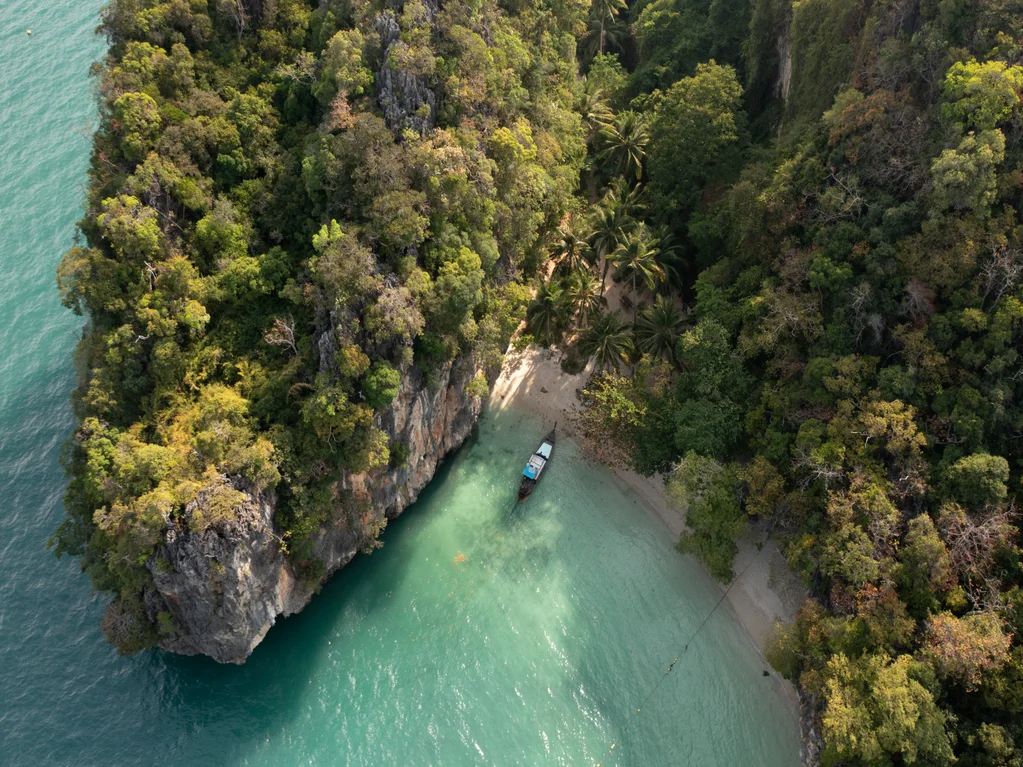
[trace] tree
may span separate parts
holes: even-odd
[[[617,176],[637,182],[641,180],[643,172],[643,165],[649,140],[644,116],[632,111],[625,111],[618,114],[611,123],[603,127],[600,132],[600,139],[603,147],[597,156],[607,171]]]
[[[642,424],[645,413],[643,398],[634,378],[627,378],[612,372],[599,372],[588,381],[585,391],[586,398],[592,403],[579,413],[579,422],[588,441],[590,450],[602,461],[611,465],[627,464],[635,448],[634,434]]]
[[[452,331],[459,329],[483,299],[482,285],[485,277],[480,256],[467,247],[461,246],[453,253],[445,254],[446,259],[438,271],[433,290],[433,320],[438,329]]]
[[[113,113],[122,130],[123,151],[128,160],[142,161],[152,148],[161,125],[159,106],[151,96],[145,93],[125,93],[113,103]]]
[[[155,646],[159,638],[156,627],[146,616],[142,605],[135,600],[114,600],[108,604],[101,621],[101,627],[109,642],[115,646],[121,655],[130,655]]]
[[[586,127],[586,139],[588,144],[592,143],[604,127],[611,123],[614,117],[612,110],[608,106],[605,93],[599,88],[588,83],[587,87],[583,89],[579,97],[576,107]]]
[[[364,377],[362,384],[362,391],[368,405],[377,410],[388,407],[393,401],[400,390],[401,374],[386,362],[379,361],[374,363]]]
[[[735,469],[689,450],[673,469],[667,481],[666,492],[668,497],[685,515],[687,530],[682,533],[678,545],[680,551],[692,554],[705,564],[713,577],[726,582],[733,579],[732,563],[738,550],[736,540],[746,530],[748,521],[739,504],[739,482]]]
[[[609,256],[609,260],[616,268],[615,279],[627,279],[631,282],[634,310],[634,316],[638,309],[636,298],[637,285],[641,282],[648,290],[652,291],[665,280],[665,273],[658,260],[659,251],[656,244],[644,229],[640,229],[626,237]]]
[[[947,764],[954,760],[947,729],[948,715],[938,707],[925,683],[929,681],[926,668],[910,656],[902,654],[893,660],[887,655],[866,655],[854,660],[839,652],[829,660],[825,669],[825,708],[822,718],[826,757],[832,761],[855,759],[867,764],[892,764],[891,756],[899,755],[906,764],[916,763]]]
[[[680,452],[692,450],[701,454],[720,459],[725,457],[739,439],[742,427],[742,418],[751,380],[744,368],[741,358],[736,354],[723,327],[712,320],[704,320],[683,334],[679,346],[679,359],[682,371],[676,384],[675,397],[677,404],[673,411],[675,425],[674,440]]]
[[[595,357],[599,371],[627,364],[633,351],[633,341],[627,325],[621,318],[618,312],[597,314],[593,319],[591,325],[583,334],[579,342],[579,350],[588,357]]]
[[[635,227],[637,223],[633,215],[640,207],[638,190],[627,192],[621,183],[612,186],[598,205],[594,207],[589,224],[589,243],[596,260],[603,260],[601,284],[605,284],[610,261],[608,257]]]
[[[312,239],[316,257],[310,260],[310,269],[327,291],[332,303],[358,307],[375,286],[376,260],[372,252],[361,243],[353,234],[343,231],[336,220],[332,220],[329,225],[323,225]]]
[[[819,556],[821,572],[840,587],[847,587],[853,591],[861,591],[879,582],[881,574],[887,569],[889,562],[881,553],[886,549],[873,539],[868,529],[870,525],[869,513],[861,508],[861,494],[852,488],[847,491],[832,491],[828,493],[827,513],[830,524],[828,532],[823,538]],[[883,544],[888,542],[886,535],[878,536]],[[886,504],[885,512],[891,513],[890,504]]]
[[[420,308],[420,302],[415,293],[407,285],[389,286],[382,291],[376,301],[367,309],[364,319],[364,325],[367,332],[376,343],[384,347],[394,344],[404,349],[409,348],[417,337],[424,331],[426,321]],[[424,273],[410,276],[413,286],[419,278],[428,286],[428,278]]]
[[[539,283],[536,294],[527,311],[526,324],[527,328],[541,344],[550,345],[557,342],[566,328],[568,319],[568,311],[564,287],[561,282],[554,279]]]
[[[574,313],[580,327],[586,327],[594,316],[598,315],[606,305],[606,300],[601,290],[600,282],[589,269],[583,268],[576,270],[569,275],[565,292],[565,298]]]
[[[658,261],[665,273],[665,278],[660,287],[660,291],[681,296],[683,291],[683,276],[689,265],[689,261],[673,237],[668,226],[660,225],[651,230],[651,236],[660,251]]]
[[[923,654],[940,675],[953,678],[968,689],[975,689],[980,683],[983,676],[998,669],[1007,659],[1012,637],[1003,630],[1002,621],[993,613],[979,613],[960,618],[949,612],[943,612],[927,620]]]
[[[373,74],[363,63],[363,51],[366,45],[364,37],[359,29],[344,29],[337,32],[330,40],[321,58],[322,64],[320,79],[314,90],[316,97],[324,104],[330,104],[338,94],[344,94],[345,98],[359,98],[373,83]]]
[[[637,319],[635,332],[638,350],[678,365],[677,345],[686,321],[686,316],[675,304],[672,299],[663,295],[658,295],[651,306],[644,308]]]
[[[698,65],[694,76],[683,78],[671,86],[656,105],[651,128],[651,145],[647,165],[654,206],[660,216],[668,221],[679,213],[686,214],[695,208],[704,185],[730,172],[738,158],[738,152],[745,128],[741,109],[742,91],[733,68],[712,62]]]
[[[590,62],[586,73],[585,90],[599,92],[609,105],[617,105],[622,101],[629,77],[629,74],[621,62],[618,54],[598,54]],[[609,114],[604,125],[612,120]]]
[[[611,41],[616,47],[620,45],[618,18],[619,13],[627,8],[626,0],[593,0],[590,12],[590,31],[586,48],[588,59],[597,54],[603,54],[608,41],[609,32],[611,32]]]
[[[133,196],[122,195],[102,201],[102,212],[96,217],[96,221],[109,244],[122,261],[134,262],[137,266],[153,260],[161,254],[164,246],[164,237],[159,225],[157,212]]]
[[[747,489],[745,493],[746,510],[749,515],[767,519],[776,518],[776,514],[783,505],[785,493],[785,479],[775,465],[759,454],[739,472],[739,477],[746,485]]]
[[[273,323],[264,333],[263,337],[265,342],[270,345],[284,347],[291,350],[294,356],[298,357],[299,353],[296,342],[295,321],[293,317],[289,316],[287,318],[279,317],[275,318]]]
[[[871,400],[864,405],[859,420],[867,442],[873,449],[882,449],[894,466],[898,467],[902,474],[899,481],[904,491],[916,493],[923,490],[923,481],[919,477],[922,450],[926,445],[926,438],[917,425],[915,409],[898,400],[889,401]]]
[[[896,574],[901,596],[914,614],[921,617],[940,608],[940,597],[953,586],[955,581],[949,553],[932,520],[926,513],[909,521],[903,546],[899,550],[899,568]]]
[[[970,514],[955,503],[946,503],[941,507],[938,518],[938,526],[946,544],[953,569],[971,600],[982,608],[998,603],[999,599],[996,589],[998,584],[991,576],[997,554],[1001,551],[1007,549],[1016,529],[1012,522],[1012,516],[1007,510],[986,509],[981,513]]]
[[[997,167],[1005,158],[1005,138],[1000,130],[992,129],[974,136],[972,132],[961,140],[955,149],[946,149],[931,163],[934,203],[938,210],[969,211],[984,211],[997,199]]]
[[[946,473],[946,480],[952,495],[959,501],[972,508],[980,509],[988,505],[997,505],[1003,503],[1008,494],[1009,466],[1005,458],[984,453],[976,453],[960,459],[949,467]]]
[[[1007,66],[1003,61],[991,61],[980,63],[973,59],[954,63],[947,71],[942,91],[947,103],[942,105],[942,117],[948,121],[962,123],[964,127],[982,131],[990,130],[1007,121],[1019,110],[1021,94],[1023,90],[1023,68],[1016,66]]]
[[[592,251],[586,239],[578,236],[570,229],[561,228],[558,232],[558,236],[550,252],[556,264],[555,271],[561,276],[566,276],[587,268],[592,265]]]
[[[217,199],[211,211],[195,224],[195,244],[210,265],[221,261],[230,261],[247,255],[249,234],[246,230],[244,221],[230,201],[222,197]]]

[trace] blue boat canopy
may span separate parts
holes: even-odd
[[[523,475],[529,479],[535,480],[541,472],[546,464],[546,460],[536,453],[535,455],[531,456],[526,466],[523,471]]]

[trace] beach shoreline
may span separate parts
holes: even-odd
[[[764,524],[754,524],[738,542],[739,549],[733,568],[738,577],[730,587],[708,578],[720,595],[725,594],[725,604],[744,629],[762,657],[775,623],[792,621],[806,596],[797,576],[788,570],[776,540],[769,539]],[[578,374],[568,374],[560,369],[560,352],[531,346],[523,350],[509,350],[500,375],[492,386],[487,405],[488,409],[499,411],[512,407],[530,412],[548,423],[559,422],[559,433],[581,444],[584,440],[574,418],[583,409],[578,395],[592,371],[590,367]],[[685,526],[685,513],[668,505],[663,490],[663,478],[643,476],[627,468],[605,467],[622,487],[677,540]],[[793,685],[772,671],[780,692],[798,715],[798,698]],[[694,558],[693,562],[706,571]]]

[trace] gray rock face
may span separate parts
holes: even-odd
[[[157,590],[146,598],[151,613],[169,613],[177,630],[175,635],[165,639],[161,644],[164,649],[183,654],[206,654],[221,662],[242,661],[262,639],[278,614],[294,612],[303,605],[294,603],[296,578],[279,545],[279,539],[273,528],[275,498],[272,493],[262,495],[247,489],[248,499],[230,522],[213,526],[199,534],[176,528],[168,529],[161,552],[148,564]]]
[[[819,727],[821,708],[819,701],[813,696],[800,689],[799,694],[801,742],[800,755],[802,767],[820,767],[823,748],[823,742]]]
[[[792,51],[791,30],[789,22],[780,32],[776,40],[776,47],[779,63],[779,68],[775,84],[775,94],[781,101],[783,106],[788,103],[792,72]]]
[[[164,543],[149,564],[156,590],[147,593],[146,604],[150,617],[162,626],[172,623],[175,632],[160,641],[161,648],[181,654],[205,654],[220,662],[243,662],[279,618],[302,610],[323,581],[300,579],[281,548],[279,531],[274,528],[275,495],[236,485],[248,498],[231,521],[210,526],[202,534],[175,527],[167,529]],[[394,404],[379,417],[379,427],[408,446],[408,460],[400,467],[344,477],[344,486],[363,503],[392,520],[414,502],[447,454],[461,445],[470,434],[483,404],[464,390],[476,373],[475,361],[470,358],[447,364],[438,373],[432,387],[415,368],[407,371]],[[367,542],[347,524],[331,524],[318,531],[313,552],[326,566],[325,578],[349,562]]]
[[[376,17],[375,24],[384,54],[384,64],[376,75],[376,85],[379,104],[389,127],[395,131],[410,129],[422,135],[434,126],[437,101],[436,95],[431,85],[431,77],[392,67],[390,63],[393,46],[400,41],[401,28],[393,12],[384,11]],[[437,10],[436,3],[426,1],[424,8],[431,22]]]
[[[417,499],[420,492],[429,482],[445,455],[461,445],[469,435],[481,411],[482,403],[479,398],[466,393],[465,389],[476,374],[476,367],[473,359],[463,359],[453,364],[449,363],[442,369],[439,388],[431,389],[417,369],[411,368],[403,378],[399,393],[392,407],[381,417],[379,425],[382,430],[405,442],[409,450],[409,457],[405,464],[377,477],[366,474],[352,475],[350,486],[356,494],[369,498],[375,507],[384,511],[388,518],[394,518]]]

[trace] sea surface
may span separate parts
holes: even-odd
[[[73,386],[72,352],[82,321],[60,307],[53,274],[59,257],[73,242],[81,210],[95,104],[87,71],[105,47],[94,33],[101,0],[5,0],[0,18],[0,351],[0,765],[602,765],[785,767],[799,763],[797,722],[740,626],[725,609],[713,611],[718,596],[704,574],[672,549],[666,530],[605,474],[582,461],[572,443],[560,444],[549,474],[528,504],[514,504],[515,475],[546,427],[515,411],[486,415],[470,443],[449,461],[415,506],[385,532],[383,549],[359,559],[332,580],[304,613],[279,622],[244,666],[228,666],[156,652],[121,659],[104,640],[98,624],[106,600],[94,594],[74,559],[55,560],[45,543],[61,519],[65,477],[57,461],[73,423],[67,397]]]

